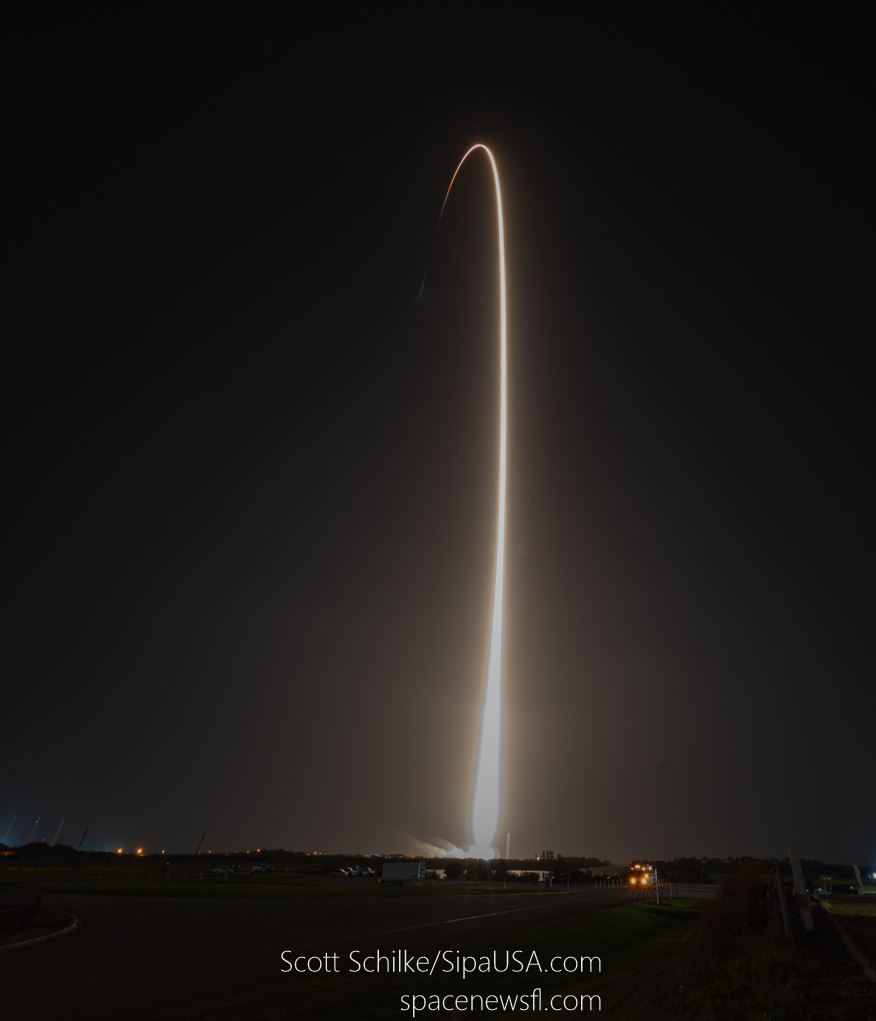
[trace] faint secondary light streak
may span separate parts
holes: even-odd
[[[495,185],[498,225],[500,323],[500,436],[498,486],[498,527],[489,648],[470,813],[472,843],[467,852],[484,859],[496,857],[495,841],[498,834],[502,808],[503,721],[503,658],[504,568],[506,506],[507,403],[506,338],[506,290],[503,211],[499,177],[496,162],[490,149],[482,144],[475,144],[464,154],[451,180],[439,217],[439,225],[452,188],[460,169],[470,155],[480,148],[485,152],[491,163]]]

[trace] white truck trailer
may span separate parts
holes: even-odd
[[[425,861],[417,862],[400,862],[384,863],[382,870],[381,882],[393,886],[401,886],[405,880],[413,880],[415,885],[422,884],[425,876]]]

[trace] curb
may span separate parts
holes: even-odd
[[[862,968],[866,976],[872,983],[876,984],[876,970],[864,953],[851,937],[845,928],[834,915],[829,912],[828,913],[836,926],[847,948],[855,960]]]
[[[67,912],[59,911],[57,913],[67,916],[72,922],[64,928],[58,931],[48,934],[10,944],[0,946],[0,953],[49,940],[70,933],[82,925],[81,920],[77,917]]]

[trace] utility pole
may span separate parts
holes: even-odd
[[[91,828],[86,828],[81,839],[77,848],[77,852],[79,851],[86,836],[90,829]]]
[[[199,857],[200,848],[202,844],[207,831],[203,830],[196,852],[195,858]],[[190,872],[194,870],[195,859],[193,859],[191,868]]]
[[[782,916],[784,929],[786,937],[790,939],[792,935],[786,897],[786,892],[781,872],[780,866],[777,865],[775,871],[777,892],[779,900]]]
[[[659,878],[659,862],[655,862],[654,867],[655,890],[656,892],[656,902],[659,907],[660,903]]]
[[[865,894],[864,888],[860,873],[859,867],[856,863],[853,867],[855,876],[859,889],[861,895]]]
[[[37,819],[32,830],[27,842],[29,844],[31,841],[41,818],[41,813]]]
[[[18,813],[14,814],[11,822],[7,830],[3,840],[3,844],[5,845],[14,824],[16,817],[17,819],[17,814]]]
[[[806,931],[812,931],[813,925],[803,874],[796,845],[790,845],[788,850],[800,913],[803,920]]]

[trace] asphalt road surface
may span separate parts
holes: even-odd
[[[123,897],[90,895],[45,895],[44,906],[69,912],[81,919],[82,926],[70,935],[0,954],[0,1015],[5,1021],[75,1019],[141,1021],[179,1008],[213,1002],[306,978],[281,974],[281,950],[313,955],[338,952],[344,961],[352,948],[370,952],[403,948],[413,952],[433,952],[638,898],[645,892],[628,889],[600,890],[578,888],[580,892],[533,896],[498,896],[414,898],[250,898]]]

